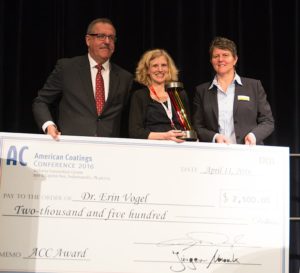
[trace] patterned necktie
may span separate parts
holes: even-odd
[[[98,115],[100,115],[103,109],[105,101],[105,100],[104,81],[102,76],[101,71],[103,69],[102,65],[99,64],[95,66],[98,70],[96,77],[96,84],[95,97],[97,112]]]

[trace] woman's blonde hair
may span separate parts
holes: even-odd
[[[171,57],[165,50],[161,49],[154,49],[152,50],[146,51],[142,56],[138,63],[135,74],[135,80],[140,83],[146,86],[148,86],[152,84],[151,80],[148,73],[148,70],[150,66],[150,62],[154,59],[158,57],[163,56],[166,58],[169,70],[168,76],[167,76],[166,80],[167,82],[174,81],[178,81],[178,70],[172,58]]]

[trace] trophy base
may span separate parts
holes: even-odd
[[[177,137],[181,139],[182,139],[186,141],[197,141],[198,137],[197,139],[197,135],[195,131],[191,130],[187,131],[182,131],[184,134],[185,135],[181,137]]]

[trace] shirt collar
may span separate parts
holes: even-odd
[[[236,83],[242,86],[242,84],[240,76],[235,72],[235,77],[234,75],[233,83]],[[217,78],[216,74],[211,84],[208,89],[212,89],[214,85],[215,86],[217,87],[218,85]]]
[[[240,77],[236,72],[235,74],[234,81],[238,84],[242,86],[243,85]]]
[[[95,68],[95,67],[98,63],[92,58],[90,54],[88,54],[88,57],[90,65],[91,68]],[[109,60],[106,61],[106,62],[102,64],[102,66],[105,71],[108,70],[109,70],[110,64]]]

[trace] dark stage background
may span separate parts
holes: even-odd
[[[84,37],[86,28],[89,22],[98,17],[109,17],[116,25],[118,40],[112,60],[133,73],[139,57],[147,49],[160,47],[166,49],[173,57],[180,70],[180,78],[192,99],[195,85],[212,79],[212,71],[209,64],[208,45],[214,36],[225,36],[237,42],[239,59],[237,70],[240,75],[260,79],[266,90],[276,122],[275,132],[266,141],[266,145],[289,146],[291,153],[300,153],[300,132],[299,117],[300,107],[299,84],[299,43],[300,29],[299,25],[300,5],[298,0],[277,1],[265,0],[140,0],[132,1],[122,0],[0,0],[0,131],[9,132],[40,133],[32,117],[31,106],[32,100],[53,68],[58,58],[84,54],[86,50]],[[300,217],[300,199],[299,172],[300,158],[291,157],[291,216]],[[300,222],[291,221],[290,273],[298,273],[300,262]]]

